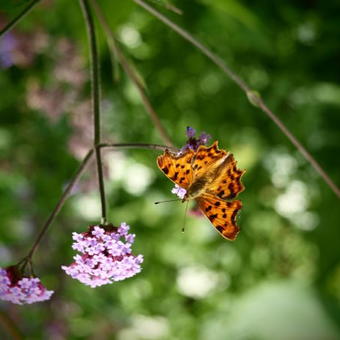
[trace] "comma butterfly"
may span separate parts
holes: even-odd
[[[238,193],[244,190],[244,186],[241,182],[241,177],[245,171],[237,168],[233,154],[218,148],[218,143],[216,140],[211,147],[200,145],[196,152],[190,149],[178,155],[174,154],[167,150],[156,159],[159,167],[167,177],[186,191],[185,195],[182,202],[192,199],[196,200],[201,210],[207,217],[222,236],[230,240],[234,240],[239,232],[239,228],[236,224],[236,216],[242,205],[240,200],[229,201],[236,197]]]

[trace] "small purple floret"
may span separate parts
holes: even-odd
[[[54,292],[52,291],[48,291],[42,284],[39,278],[31,277],[23,277],[20,279],[15,281],[13,277],[10,272],[9,268],[6,269],[0,268],[0,299],[3,300],[22,305],[23,304],[30,304],[47,300],[49,300]]]
[[[202,132],[198,139],[201,145],[206,145],[211,138],[212,137],[204,132]]]
[[[79,234],[73,232],[73,238],[74,242],[72,248],[77,250],[82,254],[78,254],[73,257],[74,261],[71,265],[61,267],[68,275],[93,288],[101,285],[108,284],[134,276],[141,271],[141,264],[143,261],[143,255],[133,256],[131,250],[135,235],[128,233],[130,227],[126,223],[122,223],[118,228],[113,227],[91,226],[88,232]]]
[[[186,193],[186,190],[182,188],[176,184],[175,183],[175,187],[171,190],[172,193],[177,195],[180,199],[183,199]]]
[[[193,138],[195,136],[196,132],[196,131],[195,129],[191,127],[187,127],[186,129],[186,133],[188,138]]]

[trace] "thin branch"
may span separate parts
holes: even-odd
[[[263,101],[261,97],[259,97],[258,107],[262,109],[275,123],[294,145],[305,158],[314,168],[320,175],[337,196],[340,199],[340,190],[337,186],[320,165],[308,151],[304,147],[292,134],[282,122],[266,105]]]
[[[158,115],[155,110],[150,101],[144,87],[135,71],[131,66],[116,42],[114,35],[106,19],[104,14],[101,9],[96,0],[91,1],[96,12],[98,18],[106,34],[109,47],[112,53],[116,56],[123,68],[126,73],[137,89],[139,93],[146,111],[147,111],[154,125],[158,131],[161,137],[166,144],[173,146],[171,139],[161,122]]]
[[[49,216],[44,224],[33,245],[27,256],[27,259],[31,259],[38,245],[49,227],[53,222],[63,206],[68,197],[69,194],[76,183],[84,171],[86,167],[93,155],[93,148],[87,154],[83,160],[71,181],[68,183],[55,207]]]
[[[89,150],[87,154],[81,163],[79,167],[74,176],[68,184],[64,190],[60,198],[55,207],[44,224],[42,228],[28,254],[22,261],[30,261],[38,245],[45,234],[49,227],[54,221],[56,217],[65,203],[71,191],[76,183],[83,173],[86,167],[92,158],[94,153],[94,149],[108,148],[123,149],[138,149],[155,150],[164,151],[168,149],[174,152],[178,152],[178,149],[166,146],[156,144],[138,143],[101,143],[103,144],[98,144],[96,148]]]
[[[150,0],[150,2],[152,2],[157,5],[163,6],[166,9],[173,12],[174,13],[178,15],[182,15],[183,13],[184,12],[180,9],[176,7],[171,3],[169,1],[163,2],[162,2],[158,0]]]
[[[2,325],[2,328],[6,331],[10,338],[11,339],[15,340],[19,340],[24,339],[24,338],[21,332],[17,326],[12,319],[11,320],[8,314],[10,314],[2,311],[0,311],[0,325]],[[4,335],[3,335],[4,337],[6,336]]]
[[[38,4],[41,0],[32,0],[18,15],[7,24],[4,28],[0,30],[0,37],[4,34],[9,31],[27,14],[32,10],[34,6]]]
[[[245,92],[250,91],[250,89],[245,82],[232,71],[219,56],[216,55],[210,50],[195,38],[188,32],[182,28],[166,17],[158,11],[141,0],[132,0],[136,3],[142,7],[147,11],[172,29],[197,48],[210,59],[229,77]]]
[[[250,88],[246,83],[227,66],[223,60],[195,38],[188,32],[179,26],[142,0],[132,0],[162,22],[168,26],[189,42],[196,47],[214,63],[230,78],[245,92],[249,101],[255,106],[261,109],[278,127],[283,133],[314,168],[319,174],[335,194],[340,198],[340,190],[337,186],[314,158],[298,140],[288,129],[284,124],[266,105],[258,93]]]
[[[113,148],[120,149],[118,148],[128,149],[138,149],[153,150],[162,151],[169,150],[173,152],[177,152],[180,150],[174,147],[166,146],[157,144],[139,143],[102,143],[98,146],[101,148]]]
[[[106,224],[107,220],[106,203],[104,182],[102,165],[100,148],[98,146],[100,142],[100,94],[100,83],[99,62],[95,26],[88,0],[80,0],[80,2],[87,28],[91,59],[91,72],[92,104],[92,108],[94,119],[94,143],[96,158],[99,190],[101,201],[101,210],[102,224]]]

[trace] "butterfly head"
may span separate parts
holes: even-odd
[[[193,196],[191,192],[190,194],[190,191],[187,191],[182,200],[182,204],[183,203],[190,200],[194,199],[196,196]]]
[[[187,191],[184,196],[182,200],[182,204],[183,203],[190,200],[188,193],[188,191]]]

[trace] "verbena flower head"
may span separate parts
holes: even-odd
[[[20,275],[15,265],[4,269],[0,267],[0,299],[3,300],[22,305],[23,304],[30,304],[47,300],[49,300],[54,292],[52,291],[48,291],[42,284],[39,278],[35,277],[24,277]]]
[[[204,132],[202,132],[198,138],[195,137],[196,133],[196,130],[191,127],[187,127],[186,132],[186,134],[188,138],[187,143],[181,148],[181,152],[183,152],[187,150],[188,149],[192,149],[193,151],[197,151],[198,147],[201,145],[206,145],[211,137],[207,134]]]
[[[73,233],[73,238],[74,242],[72,248],[81,253],[74,256],[74,262],[68,266],[62,266],[62,268],[67,274],[83,283],[92,287],[92,288],[103,285],[126,279],[135,275],[141,271],[141,264],[143,261],[143,255],[133,256],[131,248],[134,241],[135,235],[128,233],[130,227],[126,223],[122,223],[118,228],[112,225],[104,226],[90,226],[88,231],[83,233]]]

